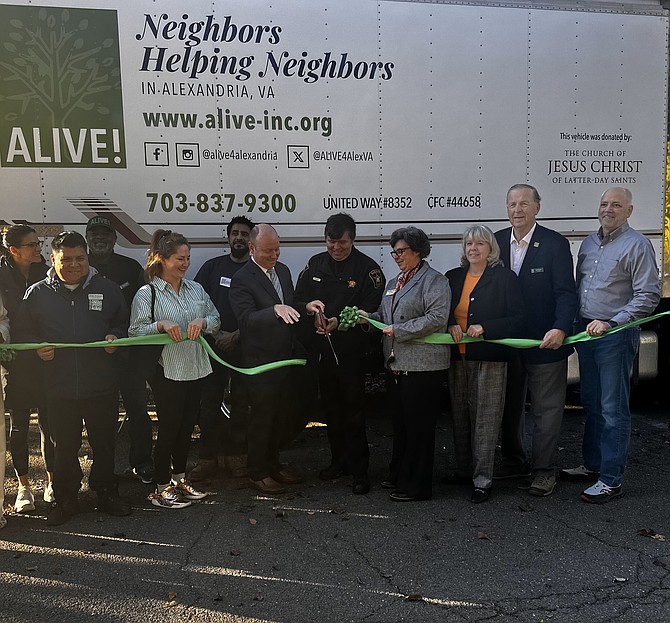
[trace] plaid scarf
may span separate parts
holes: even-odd
[[[397,280],[396,291],[398,291],[403,288],[410,279],[417,273],[423,264],[423,260],[421,260],[415,267],[405,273],[400,274]]]

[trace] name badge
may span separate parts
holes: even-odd
[[[130,283],[127,281],[122,284],[119,285],[120,289],[124,289],[130,286]]]
[[[396,293],[396,289],[393,289],[386,291],[385,295],[387,296],[391,296],[395,294]]]
[[[89,307],[89,311],[103,311],[103,294],[95,293],[88,294]]]
[[[531,268],[530,272],[531,274],[542,273],[544,272],[544,268],[542,267],[539,267],[535,268]]]
[[[220,280],[220,286],[226,287],[230,287],[231,283],[231,278],[227,277],[221,277]]]

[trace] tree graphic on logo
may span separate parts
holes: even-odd
[[[0,39],[3,43],[0,52],[0,136],[4,146],[12,128],[21,127],[30,135],[35,127],[41,130],[41,140],[67,128],[70,136],[80,137],[83,129],[115,129],[117,138],[121,136],[123,125],[120,65],[116,11],[105,10],[10,6],[0,6]],[[117,139],[117,149],[123,151]]]

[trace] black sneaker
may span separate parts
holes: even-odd
[[[129,515],[132,511],[131,504],[127,501],[119,496],[118,492],[114,490],[105,490],[97,493],[98,498],[97,509],[98,510],[107,514],[120,517]]]
[[[58,526],[64,524],[80,511],[79,510],[77,499],[73,500],[67,500],[63,502],[56,501],[49,512],[46,519],[46,525],[51,526]]]
[[[137,477],[145,484],[151,484],[154,479],[154,471],[151,465],[133,468],[132,469],[132,473]]]

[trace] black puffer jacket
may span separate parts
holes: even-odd
[[[35,361],[34,353],[20,351],[14,361],[3,364],[8,372],[6,390],[6,408],[11,409],[23,409],[41,406],[43,399],[42,384],[42,360]],[[1,257],[0,262],[0,294],[10,320],[10,333],[13,343],[17,341],[14,335],[15,325],[18,319],[18,311],[27,288],[33,284],[45,278],[48,268],[44,260],[40,263],[31,264],[27,281],[9,257]]]
[[[28,290],[21,306],[14,341],[30,342],[83,343],[104,340],[106,335],[127,336],[127,323],[128,313],[121,289],[113,282],[98,275],[95,269],[91,269],[84,283],[72,291],[65,287],[51,268],[47,278],[31,286]],[[45,388],[49,398],[79,399],[90,398],[111,393],[117,390],[113,365],[114,354],[108,354],[101,348],[57,348],[54,360],[44,363],[45,379]]]

